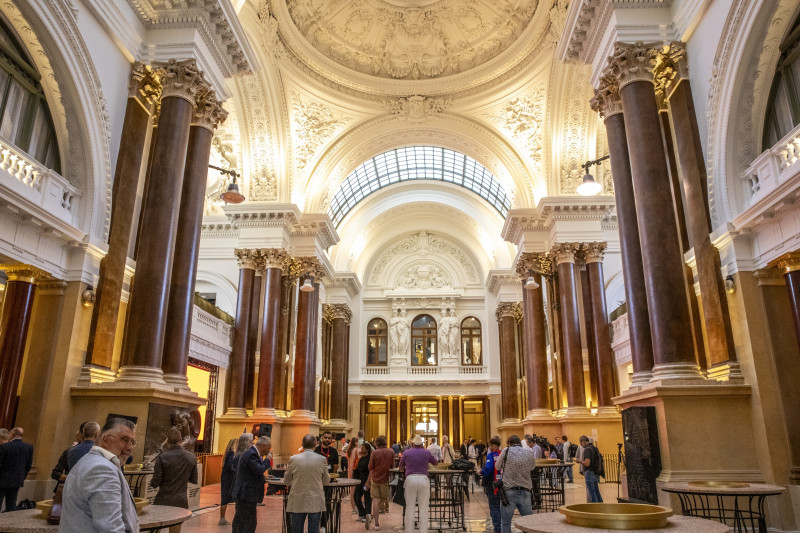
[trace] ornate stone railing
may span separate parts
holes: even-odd
[[[451,365],[437,366],[415,366],[406,365],[402,366],[362,366],[360,374],[362,380],[373,381],[392,381],[398,379],[408,379],[411,375],[416,380],[432,381],[437,380],[451,381],[476,380],[481,381],[488,378],[488,369],[484,366],[459,366]]]
[[[0,183],[44,210],[73,226],[78,226],[79,201],[82,193],[58,173],[46,167],[26,154],[4,138],[0,137]]]
[[[441,374],[441,368],[436,366],[423,366],[415,367],[407,367],[407,374],[412,375],[434,375]]]
[[[363,375],[389,375],[389,367],[385,366],[364,366],[361,371]]]
[[[771,148],[766,150],[754,160],[743,175],[742,179],[746,183],[750,197],[748,207],[753,205],[774,191],[800,173],[800,124]]]
[[[459,373],[463,375],[486,375],[486,367],[482,366],[463,366],[459,368]]]
[[[224,320],[194,305],[193,310],[190,345],[189,351],[191,356],[204,362],[225,368],[229,367],[229,361],[232,348],[232,337],[233,327]]]

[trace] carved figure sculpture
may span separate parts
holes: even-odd
[[[390,320],[390,339],[392,355],[402,355],[406,352],[409,341],[409,327],[404,310],[401,310],[398,314],[398,310],[394,310],[392,318]]]

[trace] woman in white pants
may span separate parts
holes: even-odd
[[[412,441],[412,447],[404,452],[399,465],[399,469],[405,472],[404,492],[405,504],[405,533],[414,533],[415,503],[419,510],[419,521],[418,528],[421,533],[428,533],[430,489],[430,483],[428,477],[428,466],[437,464],[437,460],[427,449],[423,448],[423,441],[420,435],[415,435]]]

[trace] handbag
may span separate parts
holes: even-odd
[[[405,507],[406,503],[404,496],[404,480],[401,478],[399,478],[392,500],[392,502],[401,506]]]

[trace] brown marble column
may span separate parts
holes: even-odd
[[[314,290],[309,292],[298,291],[297,317],[292,402],[292,412],[307,416],[314,415],[316,386],[315,380],[316,374],[316,338],[319,316],[317,311],[318,301],[318,286],[317,277],[322,273],[316,258],[301,258],[307,267],[306,273],[299,278],[298,283],[301,287],[308,278],[314,286]]]
[[[331,387],[330,398],[330,418],[337,420],[347,420],[347,394],[349,357],[348,350],[349,323],[352,318],[352,313],[346,304],[330,304],[329,308],[332,315],[330,372]]]
[[[263,287],[263,261],[259,252],[259,255],[254,277],[251,304],[248,343],[245,386],[246,409],[253,410],[255,406],[256,390],[256,360],[260,338],[260,331]]]
[[[264,291],[264,304],[261,325],[261,344],[258,382],[255,407],[257,415],[274,415],[275,408],[279,407],[276,402],[282,376],[284,353],[280,343],[281,305],[283,281],[282,277],[284,261],[288,258],[285,251],[278,249],[265,249],[260,251],[265,265],[265,272],[263,277]]]
[[[710,241],[711,223],[708,201],[707,177],[696,114],[690,86],[685,46],[678,42],[674,42],[668,47],[664,47],[657,58],[656,74],[664,83],[671,117],[674,127],[678,160],[686,201],[686,218],[693,244],[707,340],[709,369],[710,376],[726,379],[732,377],[743,379],[736,358],[727,299],[718,251]]]
[[[113,379],[111,369],[126,266],[136,203],[139,178],[154,100],[160,96],[160,83],[147,66],[138,61],[133,64],[128,89],[128,97],[116,166],[112,191],[112,210],[107,253],[100,263],[99,277],[89,334],[85,363],[89,368],[89,379],[96,381],[109,381]]]
[[[548,361],[546,339],[545,315],[543,295],[545,281],[540,273],[546,264],[549,269],[549,261],[545,260],[545,254],[523,254],[519,262],[517,271],[523,280],[523,334],[526,357],[525,361],[527,380],[527,416],[551,416],[551,411],[548,390]],[[535,288],[529,288],[525,287],[528,277],[533,277],[539,286]]]
[[[229,370],[230,378],[228,391],[226,416],[246,416],[246,382],[247,358],[249,339],[250,313],[252,308],[253,286],[259,256],[255,250],[237,249],[235,251],[240,268],[237,305]]]
[[[517,382],[515,340],[515,331],[514,302],[501,302],[497,304],[496,315],[498,322],[500,350],[500,363],[502,406],[502,415],[504,419],[520,419]]]
[[[8,279],[5,288],[5,294],[0,325],[0,427],[13,428],[17,402],[16,398],[32,313],[36,289],[37,277],[41,277],[43,273],[37,270],[23,265],[3,269]]]
[[[584,244],[584,255],[591,293],[591,311],[593,319],[594,352],[593,357],[597,372],[598,379],[597,388],[597,402],[600,409],[607,408],[612,411],[616,412],[612,399],[615,393],[614,358],[611,346],[605,292],[605,286],[603,272],[603,255],[606,248],[606,243],[594,242]]]
[[[592,106],[604,119],[607,134],[614,187],[618,225],[620,238],[620,246],[632,357],[633,375],[631,386],[639,386],[650,381],[654,364],[648,307],[644,276],[637,214],[625,126],[617,81],[614,76],[606,75],[601,78],[600,86],[591,102]]]
[[[694,356],[694,342],[690,328],[691,318],[686,299],[674,297],[686,292],[681,245],[678,239],[669,178],[666,165],[655,97],[652,66],[656,51],[653,45],[616,43],[610,65],[616,75],[619,84],[634,186],[640,236],[654,357],[653,381],[682,380],[703,380]]]
[[[289,376],[288,369],[291,338],[291,329],[294,318],[293,316],[295,307],[296,295],[295,279],[287,257],[286,274],[281,277],[281,291],[279,329],[279,357],[273,361],[273,372],[276,382],[273,388],[273,402],[275,409],[288,410],[288,380]]]
[[[177,227],[177,236],[172,267],[166,328],[170,335],[165,336],[162,364],[165,382],[188,391],[187,369],[194,301],[194,295],[200,239],[213,131],[226,118],[227,113],[216,99],[213,90],[198,94],[192,123],[190,128]]]
[[[594,335],[594,320],[592,310],[592,296],[587,268],[584,262],[583,248],[581,248],[578,259],[580,266],[576,266],[580,275],[581,297],[581,303],[580,310],[582,313],[584,321],[584,326],[583,330],[586,341],[586,350],[587,354],[590,385],[589,387],[590,397],[587,402],[591,408],[598,405],[597,391],[598,385],[598,370],[594,360],[594,355],[596,348],[596,343]]]
[[[580,327],[577,290],[578,290],[575,261],[575,255],[580,247],[575,243],[560,243],[553,246],[551,253],[556,263],[559,282],[559,297],[563,332],[564,352],[562,361],[566,369],[567,415],[582,415],[588,413],[585,396],[583,362],[580,333]]]
[[[190,126],[197,93],[207,87],[193,59],[180,62],[158,63],[156,69],[162,81],[162,103],[154,148],[153,161],[148,191],[143,208],[139,255],[137,259],[136,280],[129,303],[127,330],[118,380],[153,384],[164,383],[161,367],[173,254],[175,248],[178,218],[177,200],[181,195]]]

